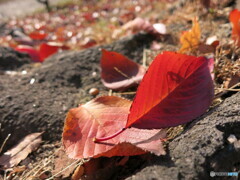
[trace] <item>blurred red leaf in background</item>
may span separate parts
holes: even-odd
[[[239,47],[240,45],[240,11],[236,9],[235,9],[231,11],[230,14],[229,19],[232,25],[232,35],[233,41],[234,39]]]
[[[39,51],[41,59],[44,60],[48,57],[56,53],[60,50],[67,50],[68,48],[68,47],[61,44],[62,43],[49,42],[47,43],[42,43],[39,48]]]
[[[42,62],[42,58],[41,60],[39,52],[32,47],[32,46],[23,45],[19,45],[14,49],[19,52],[23,52],[29,54],[30,58],[31,56],[32,61],[37,62]]]
[[[33,31],[35,32],[31,32],[29,35],[30,38],[34,40],[43,40],[49,35],[47,34],[42,31]]]

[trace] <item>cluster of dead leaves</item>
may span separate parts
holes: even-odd
[[[138,18],[136,14],[150,14],[152,10],[158,2],[143,0],[145,1],[128,2],[130,1],[117,2],[99,1],[97,4],[93,1],[83,1],[78,3],[66,5],[48,13],[46,12],[39,13],[20,19],[9,19],[4,25],[7,31],[0,35],[0,44],[6,46],[10,46],[18,51],[28,53],[34,62],[42,62],[49,56],[57,52],[68,49],[77,50],[91,47],[96,45],[109,43],[124,36],[141,31],[149,32],[157,34],[162,34],[166,33],[165,25],[157,22],[156,18],[147,20],[147,19]],[[151,22],[155,22],[154,26]]]

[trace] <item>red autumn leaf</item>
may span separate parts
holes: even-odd
[[[41,59],[44,60],[48,57],[58,52],[59,50],[64,49],[68,49],[68,48],[60,43],[50,42],[46,43],[42,43],[40,46],[39,51]]]
[[[42,31],[33,31],[35,32],[31,32],[29,35],[30,38],[36,40],[44,40],[48,35]]]
[[[91,22],[91,23],[95,21],[95,18],[94,18],[92,13],[86,12],[85,13],[84,12],[82,16],[85,18],[86,21]]]
[[[235,10],[231,11],[229,18],[230,21],[232,25],[232,35],[233,41],[234,39],[237,43],[239,47],[240,45],[240,11],[237,10],[237,9],[233,9]]]
[[[149,128],[162,128],[174,126],[188,122],[204,113],[208,108],[211,103],[214,94],[213,83],[208,65],[208,60],[204,57],[197,57],[180,54],[172,52],[165,52],[162,54],[158,55],[152,63],[138,88],[136,96],[132,104],[126,127]]]
[[[111,52],[103,49],[102,51],[101,64],[101,70],[102,68],[101,76],[103,84],[108,88],[116,90],[122,90],[132,86],[136,85],[140,82],[143,77],[145,73],[145,69],[143,67],[136,63],[130,60],[126,57],[116,52]]]
[[[116,137],[112,139],[107,140],[103,143],[95,143],[92,138],[99,137],[103,137],[112,134],[121,129],[125,126],[131,103],[132,102],[119,97],[111,96],[104,96],[95,99],[87,103],[69,111],[65,122],[63,134],[63,144],[69,157],[74,159],[105,156],[107,157],[118,156],[127,156],[143,154],[147,151],[149,151],[158,155],[165,153],[162,147],[162,143],[160,138],[165,138],[166,134],[165,130],[143,130],[135,128],[129,128],[127,129]]]
[[[14,49],[19,52],[23,52],[29,54],[30,58],[31,56],[32,61],[37,62],[42,62],[42,58],[41,60],[39,52],[32,47],[31,46],[23,45],[19,45]]]

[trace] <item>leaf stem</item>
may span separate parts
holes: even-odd
[[[98,138],[97,137],[93,138],[93,140],[96,144],[96,142],[100,142],[108,140],[113,138],[120,134],[125,130],[126,130],[126,128],[122,128],[122,129],[112,135],[106,137]]]

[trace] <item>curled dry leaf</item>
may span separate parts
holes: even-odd
[[[217,40],[217,36],[213,36],[206,39],[206,44],[202,43],[201,42],[198,46],[198,50],[199,52],[204,54],[207,53],[215,53],[215,51],[217,47],[220,43],[218,39]]]
[[[201,33],[199,24],[197,18],[194,18],[192,23],[192,28],[188,31],[183,32],[180,38],[181,47],[179,51],[181,53],[185,53],[191,51],[193,51],[197,49],[200,43]]]
[[[232,25],[232,39],[236,41],[237,45],[240,46],[240,11],[236,9],[232,10],[234,11],[231,11],[229,18],[230,21]]]
[[[68,112],[65,123],[62,138],[63,144],[69,157],[74,159],[105,156],[107,157],[118,156],[129,156],[142,154],[148,151],[158,155],[165,154],[162,145],[161,139],[166,137],[166,130],[143,130],[135,128],[129,128],[116,137],[112,139],[107,140],[103,143],[95,143],[92,138],[99,137],[103,137],[113,133],[125,127],[131,103],[131,101],[119,97],[111,96],[104,96],[95,99],[83,105],[81,105],[77,108],[72,109]]]
[[[57,174],[56,177],[64,179],[65,178],[69,178],[76,168],[76,164],[73,163],[77,161],[69,158],[66,154],[63,148],[64,147],[60,147],[55,153],[54,169],[53,172],[54,175]],[[67,166],[68,168],[65,170],[64,170]],[[73,164],[75,165],[72,165]]]
[[[204,113],[210,106],[214,94],[213,83],[210,72],[211,65],[205,57],[198,57],[185,55],[172,52],[165,52],[159,55],[154,59],[137,90],[136,96],[132,104],[126,127],[149,128],[162,128],[174,126],[188,122]]]
[[[103,49],[102,51],[101,64],[101,70],[102,68],[101,75],[102,81],[104,85],[108,88],[116,90],[122,90],[132,86],[136,85],[140,82],[143,77],[145,73],[145,68],[138,64],[130,60],[126,57],[120,54],[115,52],[111,52]]]
[[[217,37],[218,36],[210,36],[212,37],[208,37],[206,40],[206,44],[209,45],[211,45],[215,47],[219,45],[219,41]]]
[[[42,133],[33,133],[29,135],[28,135],[20,141],[21,142],[10,150],[4,153],[0,158],[0,165],[1,165],[5,168],[9,168],[14,166],[21,162],[23,160],[28,156],[28,154],[37,149],[41,142],[42,142],[42,138],[41,137]]]

